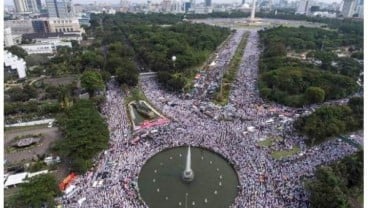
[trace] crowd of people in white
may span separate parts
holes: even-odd
[[[256,30],[250,30],[247,44],[238,73],[237,79],[233,84],[228,102],[240,116],[230,120],[217,120],[193,111],[199,103],[210,102],[205,96],[192,96],[188,98],[167,92],[159,86],[154,78],[140,80],[140,86],[151,103],[172,121],[168,124],[160,127],[154,127],[157,131],[151,135],[151,139],[142,139],[135,145],[129,144],[132,137],[131,127],[124,104],[124,95],[118,86],[112,82],[108,86],[106,101],[102,112],[106,116],[110,132],[110,147],[96,159],[96,166],[94,170],[78,177],[74,184],[77,190],[71,197],[64,197],[63,202],[64,207],[104,207],[108,208],[117,207],[125,208],[146,207],[137,190],[138,173],[147,159],[163,149],[176,146],[187,145],[205,147],[219,153],[228,159],[238,173],[239,181],[239,193],[232,206],[241,208],[250,207],[308,207],[308,196],[303,187],[301,178],[312,177],[316,167],[322,164],[327,164],[357,151],[356,147],[342,141],[333,139],[316,147],[310,148],[303,144],[303,139],[292,131],[292,121],[300,110],[265,102],[259,97],[256,85],[259,53],[258,42],[258,34]],[[275,149],[285,149],[297,146],[303,154],[298,154],[282,160],[276,160],[271,157],[267,148],[263,148],[259,144],[260,138],[267,138],[271,136],[277,136],[285,138],[275,145]],[[226,60],[219,55],[214,62],[227,62],[232,56],[226,56]],[[233,35],[233,41],[239,42],[243,32]],[[202,85],[210,88],[209,80],[204,76]],[[85,198],[84,203],[78,203],[79,198]],[[176,104],[169,106],[167,101]],[[251,125],[255,130],[248,131]],[[356,138],[362,138],[359,133]]]

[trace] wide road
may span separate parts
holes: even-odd
[[[154,78],[141,80],[140,85],[147,97],[153,105],[172,121],[169,125],[156,128],[158,132],[150,134],[153,139],[143,139],[135,145],[128,143],[132,137],[128,118],[124,104],[124,96],[118,86],[111,84],[107,93],[107,97],[103,112],[106,116],[110,132],[110,148],[99,156],[96,170],[78,178],[76,185],[78,191],[71,197],[63,201],[66,207],[78,207],[77,199],[86,198],[80,207],[146,207],[143,202],[138,199],[138,193],[134,187],[137,181],[137,177],[142,166],[151,156],[165,148],[184,145],[200,146],[211,149],[221,154],[233,164],[239,176],[240,184],[238,196],[235,200],[233,207],[308,207],[308,199],[302,186],[301,176],[312,176],[315,167],[321,164],[326,164],[357,151],[355,147],[346,143],[332,140],[321,145],[317,148],[308,149],[297,135],[291,130],[292,122],[297,113],[295,109],[271,103],[265,103],[259,96],[256,84],[258,74],[259,44],[259,38],[257,30],[249,30],[249,37],[238,73],[237,79],[233,84],[230,94],[230,104],[224,107],[216,106],[205,99],[199,98],[182,99],[182,95],[168,93],[159,86]],[[298,147],[305,153],[301,156],[297,153],[288,160],[275,161],[270,155],[270,149],[258,147],[259,138],[266,138],[270,136],[284,136],[284,140],[273,148],[277,150],[283,150],[294,147]],[[217,117],[211,117],[197,110],[201,108],[210,109]],[[106,178],[101,176],[102,172],[107,172]],[[255,128],[251,131],[247,131],[250,126]],[[221,119],[225,113],[227,119]],[[168,106],[168,101],[175,104]]]

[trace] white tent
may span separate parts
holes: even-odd
[[[4,186],[5,187],[16,185],[22,183],[26,182],[25,181],[24,179],[28,177],[29,178],[42,174],[44,174],[48,173],[48,170],[45,170],[41,171],[32,173],[26,172],[25,172],[12,175],[9,175],[6,180]]]
[[[4,185],[4,187],[6,187],[16,185],[24,182],[23,180],[27,177],[28,173],[26,172],[22,172],[24,173],[13,174],[15,175],[9,175]]]

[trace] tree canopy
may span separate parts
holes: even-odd
[[[350,99],[348,105],[334,106],[324,106],[318,109],[314,112],[308,116],[302,117],[295,121],[295,128],[302,134],[306,135],[308,138],[306,142],[312,145],[320,143],[324,141],[330,137],[337,136],[349,132],[355,131],[363,128],[363,98],[357,97]]]
[[[260,38],[263,45],[264,49],[259,62],[260,76],[258,82],[261,96],[267,99],[290,106],[299,107],[308,104],[320,103],[326,100],[337,99],[343,98],[356,92],[358,88],[356,81],[363,70],[362,64],[350,57],[341,58],[336,55],[335,50],[354,45],[357,48],[361,47],[361,42],[350,42],[345,40],[350,34],[318,28],[308,28],[304,27],[294,28],[284,27],[280,26],[275,28],[260,31]],[[306,54],[307,59],[290,57],[289,53]]]
[[[22,48],[18,46],[14,45],[15,46],[8,47],[4,49],[7,50],[12,53],[12,54],[24,59],[28,56],[28,53]]]
[[[58,187],[57,182],[54,176],[50,174],[43,174],[41,175],[35,176],[29,179],[29,182],[21,184],[19,191],[15,195],[10,198],[9,202],[5,204],[6,207],[19,208],[28,208],[51,207],[55,206],[54,198],[60,194]]]
[[[106,63],[104,70],[108,71],[110,74],[117,75],[120,83],[132,86],[136,83],[138,70],[145,69],[163,73],[159,73],[159,81],[169,89],[176,90],[181,90],[193,76],[192,68],[201,64],[207,59],[209,55],[230,33],[229,29],[211,26],[203,24],[193,24],[181,21],[183,17],[181,15],[163,14],[127,14],[119,13],[115,15],[102,14],[98,15],[92,15],[91,26],[87,31],[97,37],[96,46],[105,48],[106,54]],[[172,55],[177,57],[175,64],[172,60]],[[170,75],[160,77],[164,74]],[[136,66],[133,62],[137,62]]]
[[[107,125],[92,102],[88,100],[81,100],[76,103],[60,117],[57,120],[64,135],[64,139],[61,140],[56,144],[54,149],[61,154],[61,155],[71,166],[72,171],[79,173],[83,173],[92,167],[92,158],[100,152],[108,147],[109,132],[107,128]]]
[[[359,151],[353,155],[346,157],[340,161],[336,162],[329,166],[323,166],[318,168],[315,174],[315,179],[306,182],[306,187],[310,194],[310,199],[311,207],[322,207],[326,208],[347,207],[355,207],[353,201],[355,201],[358,196],[363,194],[363,151]]]
[[[81,84],[88,92],[91,97],[93,97],[94,96],[96,91],[101,90],[103,90],[105,86],[104,82],[103,82],[101,74],[97,71],[93,71],[89,70],[88,71],[84,71],[84,72],[81,77]]]

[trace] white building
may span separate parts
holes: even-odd
[[[336,16],[336,13],[325,12],[321,11],[316,11],[318,12],[313,12],[312,16],[317,16],[331,18],[336,18],[337,14]]]
[[[26,77],[26,62],[21,58],[20,58],[5,50],[4,53],[4,68],[7,68],[11,72],[15,70],[19,78],[21,79]]]
[[[34,30],[32,24],[32,20],[28,19],[29,20],[10,20],[4,21],[4,28],[8,28],[7,27],[11,28],[12,35],[20,35],[30,33],[34,33]]]
[[[31,44],[20,45],[20,47],[24,49],[28,54],[51,54],[55,52],[56,52],[57,47],[65,46],[68,47],[72,47],[72,46],[71,42],[54,41],[50,41],[50,42],[39,43]]]
[[[13,45],[14,45],[13,37],[11,32],[11,28],[7,27],[9,28],[5,28],[4,31],[4,45],[5,47],[9,47]]]
[[[81,28],[79,22],[78,18],[67,18],[63,19],[59,18],[50,18],[49,21],[49,31],[52,32],[76,32],[78,31],[84,33],[83,28]]]
[[[298,5],[298,7],[295,14],[300,14],[307,15],[309,11],[309,0],[301,0]]]
[[[343,17],[352,17],[355,11],[356,5],[356,0],[344,0],[341,15],[342,13]]]

